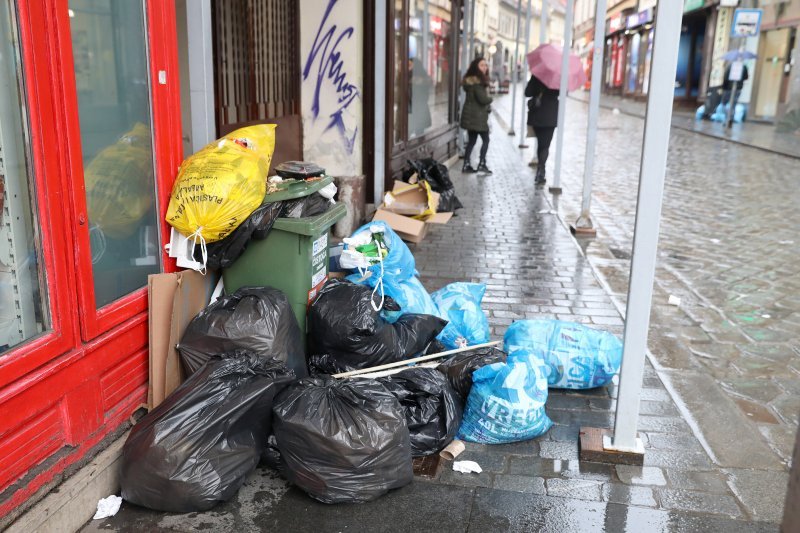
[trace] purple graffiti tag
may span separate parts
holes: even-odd
[[[343,138],[348,152],[352,154],[355,144],[358,127],[352,128],[352,134],[348,134],[348,129],[344,119],[343,113],[360,95],[358,88],[347,80],[342,54],[338,49],[343,40],[350,39],[354,33],[354,27],[346,27],[337,34],[338,27],[334,24],[327,28],[327,22],[332,10],[338,0],[330,0],[323,17],[303,70],[303,81],[307,80],[316,64],[316,81],[313,94],[312,109],[313,117],[316,121],[320,114],[320,94],[324,81],[329,81],[333,87],[337,96],[337,105],[328,115],[329,121],[324,131],[328,131],[335,128]]]

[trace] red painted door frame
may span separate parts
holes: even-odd
[[[68,0],[16,0],[27,116],[29,122],[31,167],[41,242],[41,261],[45,269],[51,329],[0,356],[0,448],[4,458],[0,465],[0,518],[16,508],[72,464],[86,456],[101,440],[118,428],[147,397],[147,288],[142,288],[100,309],[95,308],[87,227],[79,222],[86,209],[68,7]],[[145,0],[158,209],[164,245],[170,232],[164,220],[169,195],[182,155],[176,26],[174,0]],[[164,271],[175,271],[175,264],[161,249]],[[19,487],[10,494],[5,490],[15,482]]]

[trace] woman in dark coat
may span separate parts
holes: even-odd
[[[493,100],[488,94],[489,81],[488,76],[488,65],[484,58],[476,58],[470,65],[462,82],[462,86],[466,94],[465,102],[461,114],[460,126],[468,131],[468,141],[465,152],[462,173],[475,173],[476,171],[471,165],[471,153],[480,135],[482,144],[480,151],[480,157],[477,172],[491,173],[486,164],[486,157],[489,141],[489,130],[488,121],[491,104]]]
[[[547,87],[536,77],[532,76],[525,89],[525,96],[529,98],[527,124],[534,129],[538,143],[537,154],[538,162],[535,183],[545,183],[545,166],[549,153],[549,149],[558,120],[559,91]]]
[[[433,83],[431,78],[426,71],[421,61],[415,58],[409,59],[409,70],[410,74],[409,85],[409,118],[408,122],[409,128],[409,132],[413,135],[421,135],[432,125],[432,119],[429,104],[429,99]]]

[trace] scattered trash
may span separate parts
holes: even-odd
[[[457,461],[453,463],[453,470],[458,472],[467,474],[472,473],[481,473],[482,469],[479,464],[473,461]]]
[[[490,331],[487,317],[480,307],[486,288],[485,284],[458,282],[449,284],[431,295],[433,301],[438,309],[438,315],[449,322],[438,338],[448,350],[460,347],[485,343],[490,340]]]
[[[485,366],[496,363],[505,363],[507,358],[506,354],[497,348],[491,347],[468,351],[457,354],[442,362],[436,369],[445,375],[454,389],[464,401],[466,401],[472,386],[473,380],[472,375],[474,371]]]
[[[761,317],[762,318],[768,319],[772,317],[771,316],[770,314],[762,314]]]
[[[438,317],[430,315],[409,314],[401,316],[395,323],[389,324],[373,307],[373,294],[369,287],[355,284],[345,280],[334,279],[327,282],[309,308],[308,316],[309,348],[309,366],[318,372],[331,374],[380,365],[409,358],[424,352],[428,345],[444,327],[447,322]],[[398,311],[399,307],[391,298],[387,298],[384,307],[390,311]]]
[[[243,287],[233,294],[221,298],[199,313],[189,324],[177,348],[187,376],[196,371],[213,356],[241,349],[247,350],[264,357],[273,357],[286,363],[298,377],[306,377],[307,371],[300,328],[287,297],[282,291],[269,287]]]
[[[404,370],[396,374],[376,379],[382,384],[397,398],[404,412],[410,434],[412,454],[414,457],[430,455],[438,452],[453,440],[461,422],[463,408],[462,401],[444,376],[434,368],[417,367]]]
[[[719,244],[721,242],[720,239],[713,238],[709,240],[714,244]]]
[[[123,498],[115,495],[111,495],[99,500],[97,506],[97,510],[93,518],[95,520],[102,519],[116,515],[120,508]]]
[[[473,373],[473,385],[468,397],[458,435],[459,440],[488,444],[498,444],[528,440],[544,434],[552,426],[552,422],[547,415],[544,408],[548,394],[547,381],[542,368],[542,361],[529,351],[519,350],[508,355],[507,363],[496,363],[480,368]]]
[[[620,109],[618,108],[613,108],[612,113],[612,114],[617,115],[621,114],[620,113]]]
[[[287,478],[312,497],[325,503],[354,503],[374,500],[391,489],[402,487],[413,480],[410,437],[403,410],[394,395],[377,381],[368,379],[344,380],[305,378],[285,390],[276,401],[273,410],[273,429],[286,469]]]
[[[193,374],[157,407],[146,415],[134,426],[123,447],[120,476],[123,497],[126,501],[155,510],[174,512],[204,511],[234,496],[250,472],[255,469],[265,448],[267,436],[270,432],[270,414],[274,395],[295,379],[295,375],[283,362],[241,351],[221,358],[215,357]]]
[[[414,183],[419,180],[423,180],[428,182],[433,191],[440,195],[438,200],[437,211],[442,212],[453,212],[458,209],[464,207],[456,196],[454,186],[449,176],[448,168],[434,159],[430,158],[409,161],[410,169],[404,171],[404,181]]]
[[[784,245],[789,245],[794,244],[795,241],[793,240],[783,240],[779,241],[779,244]]]
[[[263,124],[239,129],[209,144],[182,163],[171,194],[166,216],[166,221],[203,249],[209,243],[225,238],[262,203],[267,189],[266,181],[275,145],[275,124]]]
[[[208,269],[219,269],[228,268],[233,265],[236,261],[245,251],[252,240],[263,240],[269,233],[274,223],[281,214],[283,207],[280,201],[263,204],[254,210],[241,224],[222,240],[206,244],[207,259],[205,264]],[[198,264],[202,265],[202,250],[194,246],[193,257]]]
[[[392,191],[385,196],[384,202],[376,211],[372,222],[383,221],[394,230],[402,239],[410,242],[419,243],[425,238],[430,224],[446,224],[453,217],[453,212],[437,212],[437,207],[439,200],[439,195],[431,190],[427,183],[413,185],[400,181],[395,181]]]
[[[591,328],[581,324],[556,320],[522,320],[512,323],[504,336],[504,349],[508,354],[518,350],[528,350],[545,363],[545,373],[549,386],[555,388],[580,389],[589,389],[606,385],[619,370],[622,357],[622,343],[617,337],[608,332]]]
[[[441,457],[446,460],[453,460],[462,453],[465,449],[465,443],[457,439],[454,439],[451,443],[446,446],[440,453]]]
[[[553,210],[543,209],[545,210],[541,210],[537,213],[542,214],[553,215],[557,215],[558,213],[557,211]]]
[[[677,297],[673,295],[670,295],[668,299],[668,305],[679,306],[680,306],[681,302],[681,298]]]

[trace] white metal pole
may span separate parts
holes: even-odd
[[[563,150],[564,126],[565,114],[567,102],[567,89],[569,65],[569,58],[571,50],[574,0],[567,0],[566,6],[564,26],[564,42],[562,52],[562,66],[560,82],[559,103],[557,129],[557,141],[553,184],[549,191],[553,193],[561,193],[560,181],[561,163]]]
[[[376,59],[373,75],[375,108],[374,113],[374,159],[373,164],[374,186],[374,202],[377,207],[383,202],[385,173],[385,143],[386,94],[385,90],[386,60],[379,54],[386,54],[387,36],[386,38],[387,15],[385,2],[376,2],[374,19],[375,27],[375,41]]]
[[[519,148],[527,148],[528,146],[525,142],[527,130],[526,124],[525,101],[525,96],[523,91],[522,99],[520,123],[520,133]],[[530,42],[531,7],[531,0],[527,0],[526,28],[525,37],[525,45],[523,55],[525,55],[529,52]],[[523,72],[528,72],[526,62],[527,58],[523,56]],[[525,75],[522,80],[524,84],[528,77]]]
[[[549,0],[541,0],[540,25],[540,36],[539,45],[544,44],[548,42],[548,22]]]
[[[613,439],[605,448],[621,451],[641,451],[641,441],[635,437],[638,418],[656,260],[657,245],[667,156],[682,15],[683,2],[660,2],[657,13],[648,100],[645,122],[638,197],[624,335],[624,344]]]
[[[429,0],[424,0],[422,28],[422,49],[420,54],[418,51],[418,59],[422,61],[423,68],[428,72],[428,54],[429,32],[430,21],[429,8]]]
[[[521,26],[522,0],[518,0],[517,19],[517,23],[515,37],[515,51],[513,59],[512,57],[511,73],[512,95],[512,101],[511,116],[509,122],[509,128],[508,135],[515,136],[514,123],[516,110],[517,86],[518,83],[516,65],[519,55]]]
[[[471,4],[470,12],[469,27],[469,57],[468,62],[471,62],[474,58],[475,30],[474,32],[475,22],[475,12],[477,0],[473,0]]]
[[[469,12],[467,8],[469,0],[464,0],[462,27],[461,46],[461,59],[460,63],[461,79],[463,79],[469,64],[468,39]],[[464,155],[465,142],[464,138],[465,134],[464,130],[459,129],[459,133],[457,137],[457,144],[459,153]],[[460,88],[459,82],[458,94],[459,112],[462,112],[465,99],[464,93]]]
[[[583,193],[581,213],[575,224],[576,233],[594,234],[593,225],[590,214],[594,160],[596,149],[597,127],[599,113],[600,91],[601,83],[595,81],[601,79],[602,73],[606,11],[607,0],[597,0],[595,20],[594,38],[592,56],[592,72],[589,109],[584,172]]]

